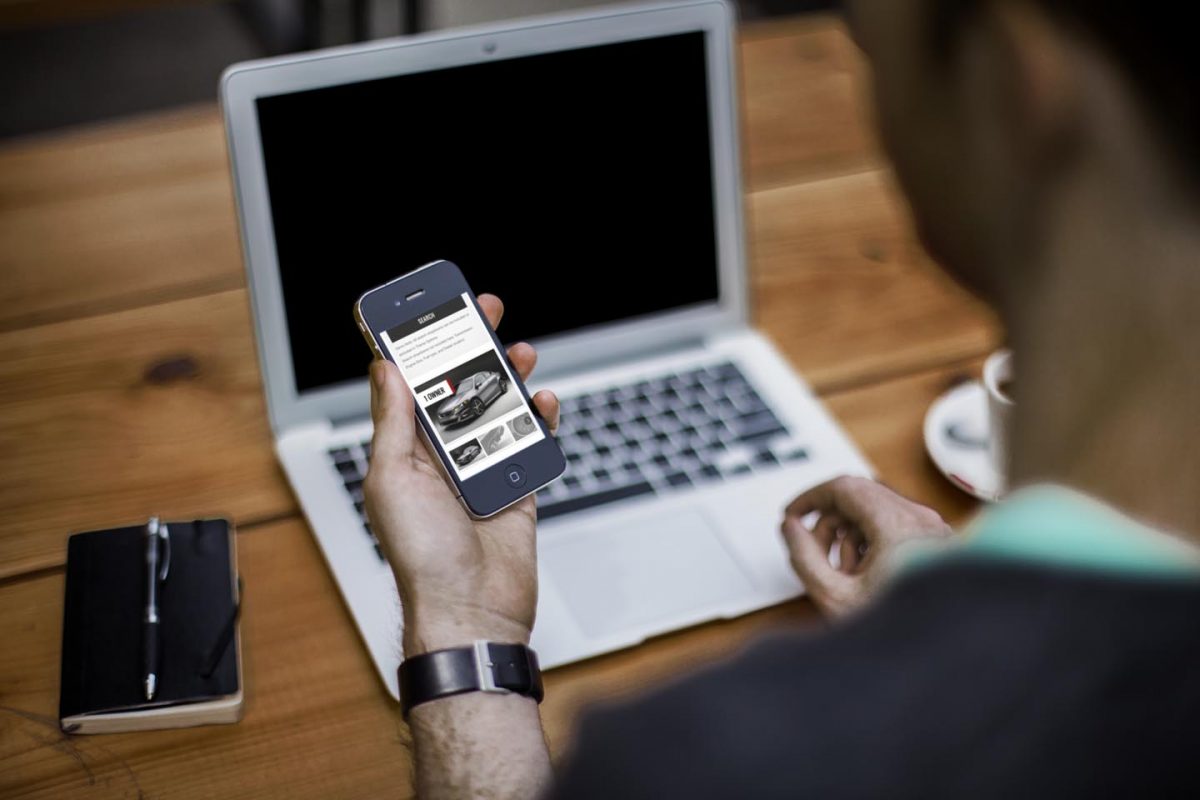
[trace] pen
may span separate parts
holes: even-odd
[[[146,604],[143,625],[144,687],[146,701],[152,700],[156,694],[158,671],[158,637],[160,621],[158,610],[158,592],[160,582],[165,578],[166,564],[160,573],[160,544],[167,540],[168,532],[165,524],[161,524],[158,517],[151,517],[146,527]]]

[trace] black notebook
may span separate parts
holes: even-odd
[[[159,638],[158,686],[153,701],[146,701],[143,683],[143,622],[146,604],[146,526],[137,526],[76,534],[69,537],[61,671],[60,720],[64,732],[97,733],[187,726],[238,721],[242,707],[242,682],[237,617],[239,598],[233,528],[225,519],[165,523],[170,541],[169,566],[158,590]]]

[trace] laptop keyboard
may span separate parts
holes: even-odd
[[[568,461],[563,478],[538,492],[538,518],[542,520],[638,496],[658,495],[772,469],[809,459],[808,449],[798,443],[733,362],[723,362],[561,399],[562,413],[558,439]],[[362,481],[370,455],[369,443],[332,449],[329,453],[363,521],[364,529],[381,561],[384,555],[368,524],[363,507]]]
[[[569,464],[563,478],[538,492],[538,518],[545,519],[641,495],[660,494],[723,480],[735,475],[777,468],[780,464],[808,459],[808,450],[792,441],[789,432],[733,362],[721,363],[562,399],[562,415],[558,438]]]
[[[344,487],[350,496],[363,525],[363,529],[380,561],[387,561],[367,519],[364,502],[363,483],[369,461],[371,444],[369,440],[360,444],[330,449],[329,454],[342,479]]]

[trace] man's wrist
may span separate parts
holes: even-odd
[[[409,614],[406,607],[403,646],[405,658],[439,650],[470,646],[477,640],[528,645],[530,637],[530,627],[497,612],[478,608],[450,608],[433,611],[413,609],[413,613]]]

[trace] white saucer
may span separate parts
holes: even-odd
[[[960,385],[946,392],[933,403],[925,416],[924,435],[927,452],[940,472],[955,486],[977,498],[994,502],[1004,494],[1004,477],[993,468],[988,448],[989,426],[986,390],[980,382],[972,381]]]

